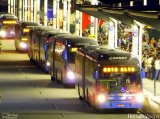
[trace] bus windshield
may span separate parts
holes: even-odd
[[[99,81],[101,86],[106,88],[107,89],[109,93],[114,93],[112,92],[117,93],[132,92],[136,92],[137,90],[137,88],[136,88],[140,83],[140,77],[138,73],[136,72],[132,73],[111,73],[103,75],[102,74]],[[103,80],[102,78],[103,76]]]

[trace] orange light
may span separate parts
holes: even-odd
[[[130,72],[135,72],[135,67],[105,67],[101,70],[105,73],[118,72],[127,72],[125,73]]]
[[[3,21],[3,24],[16,24],[16,21]]]
[[[71,48],[71,52],[76,52],[78,48]]]
[[[130,66],[129,68],[128,66],[128,72],[132,71],[131,70]]]
[[[121,72],[124,72],[124,68],[122,66],[120,69]]]
[[[127,68],[125,66],[124,71],[125,72],[127,72]]]
[[[107,72],[107,68],[103,68],[103,72]]]
[[[23,32],[29,32],[29,29],[23,29]]]
[[[107,68],[108,72],[111,72],[111,68]]]
[[[135,70],[135,68],[133,66],[131,69],[131,72],[134,72]]]
[[[25,41],[29,40],[27,39],[29,38],[23,38],[20,40]]]
[[[118,68],[116,66],[115,68],[115,72],[118,72]]]

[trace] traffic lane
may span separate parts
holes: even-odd
[[[38,74],[37,70],[36,70],[33,68],[29,70],[23,69],[22,70],[27,76],[30,81],[41,93],[52,107],[56,108],[58,110],[54,110],[51,115],[53,116],[58,113],[62,114],[63,116],[63,118],[78,118],[76,119],[85,118],[93,118],[97,119],[97,117],[104,118],[108,118],[108,116],[111,116],[113,118],[118,118],[120,115],[120,118],[127,119],[129,115],[130,118],[135,117],[135,115],[129,114],[132,112],[128,111],[128,112],[125,110],[114,110],[107,112],[109,111],[103,111],[103,113],[99,112],[92,107],[87,105],[86,102],[82,101],[79,100],[77,91],[75,89],[65,88],[60,84],[58,84],[55,82],[51,82],[50,77],[45,79],[40,79],[42,78],[37,79],[37,76],[38,78],[40,74]],[[143,115],[138,113],[137,111],[137,116],[142,117]],[[34,75],[30,75],[31,73],[29,72],[33,72],[35,73]],[[38,116],[36,113],[35,116],[37,115]]]
[[[117,112],[113,112],[113,114],[105,112],[104,114],[100,114],[96,112],[93,108],[88,106],[85,102],[79,101],[77,93],[74,89],[66,89],[62,87],[62,86],[50,81],[50,76],[46,74],[35,65],[29,62],[28,56],[25,54],[20,54],[13,50],[14,49],[12,40],[12,44],[7,42],[6,45],[9,49],[6,48],[0,55],[0,84],[2,95],[2,102],[0,105],[0,112],[5,115],[5,113],[9,114],[11,113],[18,114],[19,119],[28,118],[30,119],[35,118],[43,118],[41,119],[53,117],[58,118],[78,118],[76,119],[85,118],[108,118],[109,115],[113,118],[124,118],[122,119],[128,118],[128,113]]]
[[[18,114],[19,118],[25,119],[26,118],[32,119],[33,118],[41,118],[43,117],[48,118],[52,117],[59,118],[76,118],[78,119],[83,117],[84,118],[97,118],[99,117],[104,118],[108,118],[108,116],[112,116],[112,118],[117,118],[120,114],[123,119],[127,118],[128,114],[114,113],[114,117],[112,114],[100,114],[92,110],[94,109],[85,103],[79,100],[78,97],[77,93],[75,89],[68,89],[64,88],[60,85],[50,81],[50,75],[46,74],[40,69],[36,66],[26,60],[27,61],[23,61],[12,63],[14,62],[9,62],[6,64],[1,62],[0,69],[0,75],[4,77],[0,77],[0,86],[2,90],[2,101],[0,105],[0,108],[1,112],[9,114],[11,113],[16,114]]]
[[[72,113],[63,115],[61,113],[61,115],[57,113],[33,113],[35,114],[31,113],[9,113],[5,114],[7,113],[2,113],[0,116],[3,117],[12,117],[12,118],[13,119],[14,116],[14,119],[83,119],[81,118],[86,119],[147,119],[146,117],[140,114],[128,114],[128,116],[127,117],[122,115],[122,114],[117,115],[113,114],[107,114],[107,117],[106,114],[96,115],[98,114],[78,114],[80,113],[76,114],[75,113],[71,114]],[[11,119],[11,118],[7,118],[7,119]]]

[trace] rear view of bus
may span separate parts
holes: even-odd
[[[95,107],[99,109],[118,108],[124,108],[136,110],[139,108],[142,108],[144,98],[142,92],[142,85],[140,73],[140,67],[138,59],[134,57],[129,53],[120,50],[101,47],[95,47],[94,50],[91,50],[85,53],[83,53],[83,58],[85,55],[84,66],[85,74],[82,73],[84,79],[78,81],[79,88],[84,87],[80,90],[84,90],[81,92],[79,91],[79,95],[83,97],[85,94],[84,98],[91,104]],[[81,94],[82,92],[86,93],[82,95]]]
[[[16,16],[8,14],[1,14],[0,17],[0,37],[3,38],[14,38],[15,36],[15,32],[14,25],[17,23],[17,19],[18,20]]]

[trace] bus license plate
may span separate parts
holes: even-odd
[[[124,107],[124,104],[119,104],[116,106],[120,107]]]

